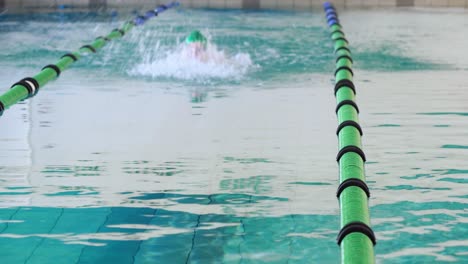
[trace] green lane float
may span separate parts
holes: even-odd
[[[68,53],[64,55],[54,64],[50,64],[42,68],[42,70],[36,75],[32,77],[28,77],[21,80],[12,85],[11,89],[0,96],[0,117],[4,111],[18,102],[29,98],[35,96],[44,85],[55,79],[72,64],[80,59],[82,55],[89,53],[95,53],[100,49],[106,45],[106,43],[114,39],[122,37],[135,26],[143,25],[146,21],[154,17],[168,9],[178,6],[179,2],[175,1],[165,5],[160,5],[155,10],[151,10],[145,13],[145,15],[141,15],[130,21],[124,23],[124,25],[120,28],[115,29],[106,36],[101,36],[95,39],[91,44],[80,47],[77,52]]]
[[[334,42],[334,50],[336,57],[335,84],[334,92],[337,104],[335,109],[339,124],[336,132],[338,137],[339,145],[339,151],[336,159],[339,164],[339,172],[340,184],[337,191],[337,196],[340,202],[341,218],[341,229],[336,240],[341,249],[341,262],[345,264],[370,264],[375,263],[374,247],[376,243],[375,235],[370,226],[370,218],[368,204],[370,192],[365,180],[364,165],[366,158],[361,146],[361,137],[363,133],[358,119],[359,109],[355,101],[356,90],[353,80],[353,72],[352,67],[353,61],[351,52],[348,46],[348,42],[340,24],[336,10],[331,3],[325,1],[324,5],[331,38]]]

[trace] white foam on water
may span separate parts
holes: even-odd
[[[208,43],[205,52],[200,56],[193,56],[193,50],[187,44],[183,43],[173,49],[165,52],[163,56],[154,56],[150,54],[143,56],[143,62],[136,65],[128,72],[133,76],[148,76],[153,78],[164,77],[203,82],[215,79],[240,80],[250,72],[249,71],[259,66],[254,65],[249,54],[240,52],[236,54],[232,55],[220,49],[214,44]]]

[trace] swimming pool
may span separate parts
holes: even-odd
[[[44,263],[53,260],[63,263],[337,263],[341,256],[334,240],[339,229],[338,203],[335,196],[338,175],[335,157],[337,151],[335,105],[333,94],[334,55],[323,13],[215,11],[181,9],[168,12],[106,47],[97,54],[79,61],[56,81],[49,84],[33,99],[11,108],[0,119],[0,254],[3,263]],[[468,42],[463,34],[468,22],[466,11],[454,10],[395,9],[391,10],[344,10],[339,14],[354,54],[355,80],[364,133],[363,142],[367,157],[366,174],[372,193],[370,204],[372,224],[377,236],[376,257],[379,263],[467,262],[468,236],[465,156],[468,146],[465,124],[468,113],[464,97],[468,64],[461,52]],[[53,13],[47,14],[0,16],[0,46],[1,87],[8,87],[19,79],[33,74],[62,55],[121,25],[132,14]],[[184,38],[192,29],[200,29],[209,36],[213,52],[221,59],[211,65],[181,60],[181,46]]]

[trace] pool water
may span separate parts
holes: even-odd
[[[335,194],[338,183],[335,101],[333,95],[334,54],[323,13],[218,11],[181,9],[169,11],[108,45],[95,55],[86,57],[41,90],[37,97],[8,109],[0,119],[0,263],[339,263],[340,250],[335,241],[339,226],[339,207]],[[355,77],[361,122],[364,131],[363,146],[367,157],[366,174],[371,191],[370,208],[372,222],[378,241],[375,251],[377,263],[468,263],[468,198],[467,194],[468,110],[466,99],[468,61],[463,51],[468,43],[464,30],[468,25],[467,11],[455,10],[395,9],[391,10],[343,10],[340,17],[353,52]],[[22,78],[36,74],[42,67],[119,26],[132,17],[131,13],[113,14],[109,13],[58,13],[27,15],[0,14],[0,59],[2,92]],[[208,35],[210,60],[204,63],[184,58],[184,37],[195,28]]]

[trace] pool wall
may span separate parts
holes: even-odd
[[[168,3],[170,0],[0,0],[0,9],[51,9],[67,7],[74,8],[93,8],[91,9],[130,7],[136,8],[141,7],[151,7],[159,4]],[[182,0],[181,2],[185,7],[196,8],[235,9],[275,9],[308,10],[319,9],[324,1],[320,0]],[[468,0],[336,0],[331,2],[336,6],[342,8],[384,7],[399,7],[403,6],[430,7],[449,7],[468,8]]]

